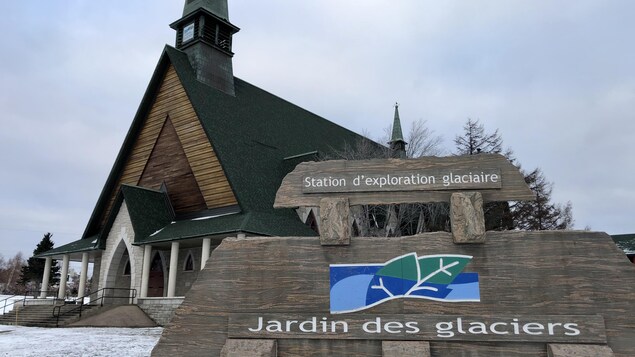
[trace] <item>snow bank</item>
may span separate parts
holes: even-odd
[[[155,328],[43,328],[0,325],[0,356],[48,356],[52,357],[81,356],[109,357],[114,356],[150,356],[151,351],[158,341],[163,329],[159,327]]]
[[[10,298],[14,295],[0,295],[0,315],[2,315],[9,312],[13,309],[13,303],[14,301],[23,300],[24,298],[23,296],[19,296],[14,298]]]

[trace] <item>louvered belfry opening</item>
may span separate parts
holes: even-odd
[[[235,31],[232,27],[227,25],[226,23],[206,14],[202,14],[194,18],[189,22],[185,22],[177,31],[177,37],[176,42],[177,48],[182,49],[191,45],[192,45],[198,41],[203,41],[203,42],[225,52],[230,55],[233,55],[232,48],[232,36]],[[184,40],[184,32],[189,25],[194,26],[193,37],[185,41]]]
[[[170,25],[176,32],[176,48],[186,53],[198,80],[231,96],[235,95],[232,59],[233,55],[232,48],[232,36],[241,29],[228,22],[226,0],[194,0],[185,4],[183,17]]]
[[[206,21],[206,24],[203,29],[203,40],[207,42],[212,44],[218,48],[231,54],[233,54],[231,46],[232,46],[232,33],[230,28],[226,26],[217,21]]]

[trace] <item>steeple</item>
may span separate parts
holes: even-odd
[[[182,18],[169,25],[176,31],[176,48],[186,52],[198,80],[230,95],[234,95],[234,80],[232,62],[232,36],[240,29],[229,22],[227,0],[186,0],[184,7]]]
[[[387,144],[390,144],[390,148],[392,151],[393,157],[400,158],[406,158],[406,151],[405,146],[408,144],[404,141],[398,109],[398,103],[395,103],[395,107],[394,118],[391,136],[391,141]]]
[[[183,13],[183,17],[184,17],[197,10],[200,8],[202,8],[215,15],[223,19],[228,20],[228,6],[226,0],[222,1],[208,0],[186,0]]]

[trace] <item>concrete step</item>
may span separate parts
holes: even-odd
[[[59,318],[53,315],[53,306],[27,306],[21,307],[6,314],[0,316],[0,324],[11,325],[17,324],[22,326],[49,327],[62,326],[80,320],[78,305],[63,305],[60,309],[55,311],[56,314],[60,314]],[[98,310],[100,306],[90,305],[84,305],[82,308],[82,317],[89,316],[93,310]]]

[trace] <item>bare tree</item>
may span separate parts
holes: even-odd
[[[380,205],[367,205],[351,207],[353,231],[364,236],[393,236],[410,235],[430,231],[449,230],[449,205],[444,203],[421,203],[419,204]],[[367,139],[361,139],[353,144],[321,158],[327,160],[337,159],[354,160],[383,159],[394,157],[391,149],[383,144],[390,142],[392,126],[388,126],[384,131],[384,135],[376,141],[382,144]],[[416,158],[426,156],[437,156],[443,154],[442,143],[442,137],[436,134],[429,128],[424,120],[419,120],[412,123],[406,136],[408,144],[406,148],[406,154],[408,158]]]
[[[21,252],[18,252],[16,255],[7,261],[0,257],[0,293],[7,294],[13,294],[22,292],[23,288],[18,283],[20,275],[21,269],[26,263]]]
[[[440,156],[444,154],[444,151],[442,147],[442,137],[434,133],[434,131],[427,126],[427,121],[423,120],[413,121],[407,136],[408,143],[406,153],[408,158],[417,158],[425,156]]]

